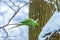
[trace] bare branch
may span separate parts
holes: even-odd
[[[15,11],[12,7],[7,4],[7,3],[8,2],[4,1],[7,6],[8,6],[15,12]]]
[[[9,36],[8,33],[4,27],[3,28],[3,29],[7,35],[6,38]]]
[[[21,7],[15,12],[11,18],[8,23],[9,25],[10,22],[15,16],[19,11],[19,10],[28,4],[27,2],[26,4]]]
[[[18,6],[19,9],[19,6],[21,3],[28,4],[32,2],[21,1]],[[23,6],[22,5],[22,7],[23,7]]]
[[[17,7],[11,0],[10,1],[13,5]]]

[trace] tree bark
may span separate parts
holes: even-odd
[[[30,28],[29,26],[29,40],[38,40],[38,37],[43,27],[48,21],[52,15],[54,11],[55,10],[54,5],[51,4],[46,2],[43,0],[29,0],[33,2],[31,4],[30,2],[29,11],[29,17],[35,19],[33,20],[39,19],[38,23],[38,27],[34,28]]]

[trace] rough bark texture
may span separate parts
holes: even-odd
[[[60,34],[59,33],[55,33],[51,36],[50,40],[60,40]]]
[[[49,40],[60,40],[60,34],[59,33],[55,33],[52,35],[51,36]],[[48,38],[45,39],[48,40]]]
[[[45,0],[29,0],[33,2],[31,4],[30,2],[29,11],[29,17],[34,19],[36,19],[34,20],[39,19],[38,24],[39,24],[38,27],[34,28],[29,28],[29,40],[38,40],[38,37],[44,25],[45,25],[52,15],[54,10],[55,10],[54,6],[52,4],[45,2],[43,1]]]

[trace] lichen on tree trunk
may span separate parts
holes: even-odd
[[[38,40],[38,37],[44,25],[45,25],[52,15],[54,10],[55,10],[54,5],[51,4],[46,2],[43,0],[29,0],[33,2],[31,4],[30,2],[29,11],[29,17],[34,19],[36,19],[34,20],[39,19],[38,23],[38,27],[34,28],[30,28],[29,26],[29,40]]]

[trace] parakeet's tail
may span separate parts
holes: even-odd
[[[8,29],[8,30],[21,26],[23,24],[19,24],[13,27]]]

